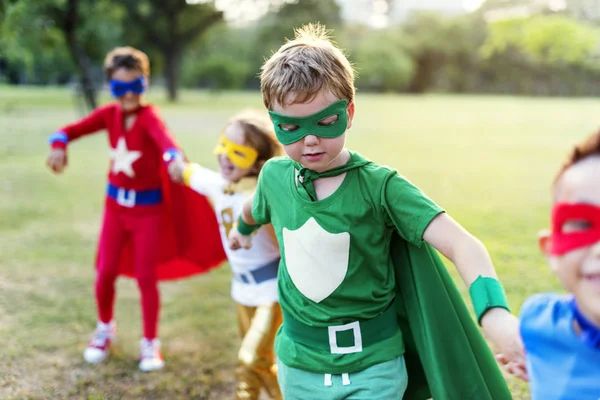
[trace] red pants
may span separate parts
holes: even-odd
[[[99,247],[97,276],[95,288],[98,311],[100,321],[107,323],[113,319],[113,310],[115,295],[115,283],[119,273],[119,269],[121,252],[127,240],[132,239],[134,248],[135,273],[141,296],[141,306],[143,322],[143,334],[145,338],[152,339],[156,337],[159,314],[160,302],[156,272],[158,261],[158,255],[160,231],[160,213],[152,213],[139,215],[115,207],[107,207],[105,211]]]

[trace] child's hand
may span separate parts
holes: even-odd
[[[52,148],[49,153],[46,161],[46,165],[55,173],[61,173],[67,165],[67,157],[65,149],[56,148]]]
[[[504,364],[509,372],[513,371],[517,373],[519,368],[525,375],[513,373],[523,379],[526,377],[525,365],[525,353],[520,334],[519,319],[506,310],[501,308],[493,308],[485,313],[481,321],[484,330],[487,337],[498,347]]]
[[[522,363],[510,361],[504,354],[501,353],[496,355],[496,359],[505,369],[508,373],[515,376],[524,381],[529,381],[528,373],[527,372],[526,365]]]
[[[251,242],[252,238],[251,236],[242,235],[238,230],[237,227],[233,227],[230,232],[228,237],[229,241],[229,246],[232,250],[236,250],[242,248],[248,249],[251,248],[252,244]]]
[[[176,157],[168,166],[168,173],[172,181],[182,184],[184,181],[183,174],[186,167],[186,164],[182,157]]]

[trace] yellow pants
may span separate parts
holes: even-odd
[[[282,396],[277,381],[277,369],[274,350],[274,341],[276,333],[282,323],[282,315],[279,303],[269,303],[255,307],[249,307],[237,304],[237,310],[238,320],[242,341],[238,356],[238,365],[236,369],[236,378],[237,382],[236,393],[236,400],[258,400],[261,388],[265,389],[271,399],[281,400]]]

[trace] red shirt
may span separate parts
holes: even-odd
[[[101,130],[107,130],[110,149],[110,166],[108,174],[108,181],[115,186],[126,189],[132,189],[137,191],[161,188],[162,184],[160,173],[163,153],[170,149],[177,149],[178,145],[161,119],[156,109],[151,106],[142,106],[129,130],[125,130],[122,110],[116,102],[98,108],[86,117],[75,123],[62,127],[59,131],[65,134],[69,142]],[[52,147],[65,147],[65,144],[58,141],[52,142]]]

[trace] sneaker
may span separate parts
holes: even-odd
[[[144,372],[148,372],[158,370],[163,368],[165,364],[162,355],[160,351],[160,343],[159,339],[155,339],[151,340],[143,338],[140,344],[140,356],[139,369]]]
[[[96,364],[106,359],[108,355],[111,342],[114,338],[116,332],[116,328],[114,322],[109,323],[105,323],[98,321],[96,330],[95,330],[93,338],[88,346],[85,350],[83,355],[85,360],[86,361],[91,364]]]

